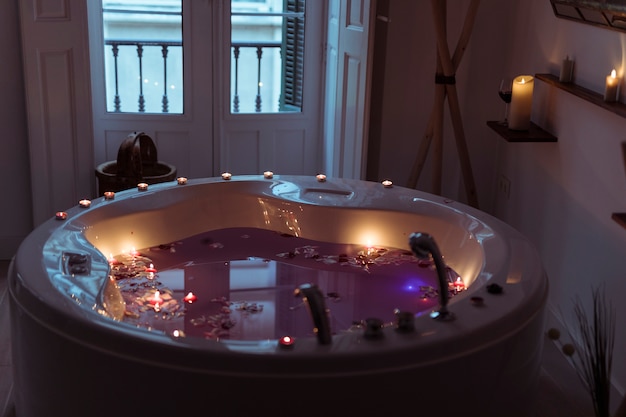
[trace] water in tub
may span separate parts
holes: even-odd
[[[249,340],[276,339],[284,335],[299,337],[313,336],[311,321],[302,299],[294,296],[294,290],[304,283],[316,284],[325,295],[333,333],[341,333],[357,327],[367,318],[376,317],[392,325],[397,311],[409,311],[416,314],[433,310],[438,304],[437,276],[431,261],[418,260],[406,249],[362,246],[315,241],[262,229],[248,228],[230,228],[203,233],[178,241],[117,255],[110,260],[111,274],[125,302],[125,308],[115,318],[127,323],[152,330],[210,339]],[[449,292],[452,297],[465,288],[455,271],[448,269],[450,283]]]

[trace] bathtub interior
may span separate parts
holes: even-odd
[[[505,240],[487,223],[444,200],[432,201],[428,195],[399,187],[388,189],[374,183],[342,181],[320,184],[303,178],[263,180],[244,178],[227,182],[214,179],[190,181],[184,186],[161,185],[144,192],[133,190],[119,193],[114,200],[99,199],[88,209],[76,209],[78,213],[58,226],[44,245],[44,257],[51,281],[60,294],[70,299],[87,314],[97,314],[121,320],[124,313],[116,283],[110,276],[110,258],[124,256],[137,249],[157,247],[186,239],[204,232],[234,228],[252,228],[322,242],[345,243],[367,247],[408,249],[408,236],[414,232],[426,232],[434,237],[449,267],[461,277],[466,290],[450,300],[452,304],[469,297],[494,276],[507,269],[509,262]],[[81,268],[83,255],[88,259],[88,272],[76,275],[69,270],[76,259]],[[264,262],[259,259],[249,259],[247,264]],[[246,286],[245,280],[231,285]]]
[[[408,249],[408,236],[417,231],[432,234],[446,259],[446,263],[459,273],[468,285],[474,281],[484,267],[484,239],[498,239],[491,227],[472,216],[439,203],[409,195],[363,186],[344,189],[345,185],[325,190],[307,187],[289,182],[278,182],[274,187],[259,181],[204,183],[171,189],[166,193],[137,194],[141,199],[132,198],[99,207],[97,211],[87,212],[73,223],[84,233],[84,238],[104,255],[123,253],[133,248],[144,248],[176,241],[205,231],[238,227],[258,228],[325,242],[349,243]]]

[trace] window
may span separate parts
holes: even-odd
[[[182,7],[181,0],[103,0],[103,14],[104,56],[107,112],[118,113],[183,113],[183,62]],[[245,113],[301,112],[304,68],[305,0],[231,0],[231,113]]]
[[[233,1],[231,11],[231,113],[271,112],[302,112],[302,96],[304,48],[305,0],[269,0],[264,2]]]
[[[106,107],[108,112],[155,113],[183,113],[183,75],[182,12],[181,0],[103,0],[103,31],[105,47],[105,63]]]

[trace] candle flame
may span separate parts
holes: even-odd
[[[150,300],[152,304],[155,304],[158,308],[159,304],[163,303],[164,300],[161,298],[160,294],[159,290],[155,291],[153,298]]]
[[[616,78],[616,71],[614,68],[611,72],[611,78]]]

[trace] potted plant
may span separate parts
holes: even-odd
[[[585,309],[584,304],[580,298],[574,299],[574,325],[568,327],[568,331],[575,347],[570,358],[578,375],[591,397],[596,417],[611,417],[610,408],[611,375],[616,323],[616,313],[611,301],[607,299],[603,286],[592,288],[592,298],[591,311]],[[626,400],[623,400],[614,417],[626,417]]]

